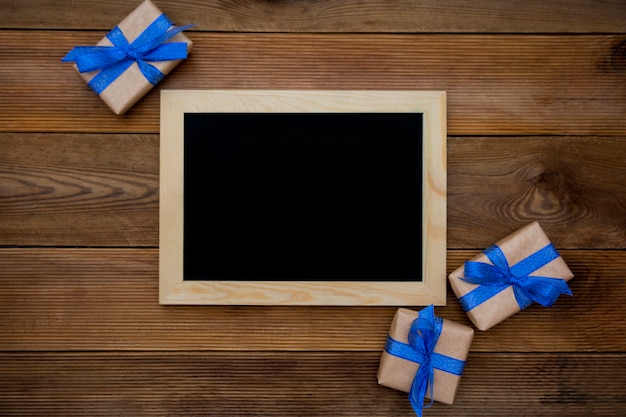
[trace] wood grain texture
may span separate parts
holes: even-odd
[[[504,2],[496,0],[483,0],[469,3],[461,0],[435,0],[417,1],[407,0],[388,2],[369,0],[259,1],[249,0],[227,1],[194,1],[156,0],[153,2],[178,25],[197,23],[195,30],[235,32],[404,32],[408,33],[429,32],[467,33],[484,32],[515,33],[622,33],[626,31],[626,8],[623,0],[561,0],[553,1],[529,0],[522,2]],[[0,28],[79,29],[109,30],[135,8],[139,2],[131,0],[116,0],[103,3],[86,0],[61,1],[47,0],[0,0]]]
[[[0,249],[0,334],[0,351],[176,350],[313,351],[377,351],[382,349],[395,309],[391,307],[277,307],[159,306],[158,301],[158,251],[154,249]],[[570,250],[561,254],[575,275],[570,284],[574,297],[561,297],[550,310],[535,304],[487,332],[477,332],[472,347],[473,352],[617,352],[626,347],[626,308],[621,301],[626,295],[626,251],[592,251]],[[437,309],[437,315],[472,326],[453,294],[449,289],[447,307]],[[448,274],[479,251],[448,251]]]
[[[5,417],[38,415],[83,416],[87,408],[92,416],[128,415],[137,416],[250,416],[323,416],[414,416],[406,394],[376,384],[376,375],[380,352],[354,353],[321,353],[317,352],[257,353],[190,352],[181,354],[163,353],[121,353],[108,354],[52,353],[46,354],[0,353],[0,410]],[[428,416],[500,416],[504,414],[554,416],[619,416],[626,405],[626,401],[620,393],[626,383],[625,354],[558,354],[473,354],[468,359],[454,404],[436,403],[426,412]]]
[[[486,332],[477,332],[454,405],[437,404],[424,412],[428,416],[620,416],[626,408],[626,306],[625,156],[626,152],[626,5],[624,0],[482,1],[442,0],[332,0],[288,1],[154,0],[178,24],[199,23],[188,35],[195,45],[190,57],[125,115],[118,118],[88,89],[72,67],[59,61],[73,46],[94,44],[137,5],[140,0],[0,0],[0,335],[0,416],[290,416],[414,416],[405,394],[375,385],[378,360],[395,307],[163,307],[158,305],[158,172],[159,94],[162,89],[402,89],[448,91],[448,272],[526,222],[538,219],[576,276],[569,282],[575,296],[560,298],[550,310],[534,305]],[[443,318],[471,324],[449,290],[447,307],[436,310]]]
[[[0,245],[87,246],[158,246],[159,143],[156,135],[136,135],[18,134],[1,134],[0,140]]]
[[[524,135],[533,134],[584,135],[626,135],[626,70],[616,62],[615,52],[626,39],[624,35],[554,36],[458,35],[221,34],[192,33],[188,36],[194,43],[194,50],[188,59],[123,117],[115,116],[85,84],[71,66],[59,61],[73,46],[94,44],[103,36],[104,32],[27,31],[0,31],[0,57],[5,62],[0,68],[0,130],[7,132],[75,132],[118,133],[123,132],[158,133],[159,93],[160,89],[399,89],[448,91],[448,133],[452,135]]]
[[[622,248],[626,246],[626,169],[622,168],[626,156],[626,137],[514,137],[502,138],[488,137],[450,138],[449,144],[448,162],[449,176],[448,199],[448,247],[454,247],[459,242],[465,247],[485,248],[497,240],[533,221],[539,221],[557,248]]]
[[[447,242],[449,248],[484,248],[527,223],[538,220],[557,248],[623,248],[626,244],[626,171],[622,168],[626,155],[626,137],[448,137],[448,219]],[[63,246],[158,246],[158,212],[159,140],[156,134],[68,134],[0,133],[0,245]]]

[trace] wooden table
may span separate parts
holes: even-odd
[[[436,404],[425,412],[427,416],[617,416],[626,411],[626,1],[420,1],[323,1],[281,2],[155,1],[177,24],[198,23],[187,35],[195,42],[192,55],[122,118],[113,115],[60,58],[75,45],[94,44],[140,2],[125,0],[102,2],[87,1],[0,0],[0,381],[0,415],[5,416],[209,416],[261,415],[320,416],[412,416],[406,394],[376,385],[376,370],[394,307],[167,307],[158,305],[159,91],[165,89],[392,89],[445,90],[448,96],[448,272],[521,225],[539,221],[577,277],[570,282],[575,297],[561,297],[550,310],[534,305],[487,332],[477,332],[454,406]],[[450,290],[447,307],[437,308],[439,316],[470,324]]]

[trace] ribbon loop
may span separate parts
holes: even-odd
[[[156,85],[165,75],[157,68],[147,62],[156,62],[183,59],[187,58],[187,44],[183,42],[165,42],[178,34],[194,25],[175,27],[166,15],[160,14],[131,44],[117,25],[106,36],[113,46],[79,46],[74,48],[63,58],[61,62],[74,62],[81,73],[96,71],[100,71],[88,84],[98,95],[106,88],[135,62],[144,76],[151,84]]]
[[[479,286],[459,299],[465,311],[471,310],[505,289],[512,286],[516,300],[521,310],[536,302],[545,307],[550,307],[561,294],[573,295],[564,279],[529,275],[560,256],[556,249],[551,243],[514,265],[510,267],[502,250],[497,245],[493,245],[485,250],[484,253],[493,265],[481,262],[469,261],[465,263],[462,280]]]
[[[412,383],[409,394],[409,400],[417,416],[422,417],[422,408],[428,408],[433,404],[434,380],[434,368],[456,375],[462,375],[465,362],[433,351],[437,343],[443,327],[443,319],[434,315],[434,306],[431,305],[420,311],[418,318],[413,321],[408,336],[409,344],[398,341],[388,336],[385,351],[390,354],[420,364]],[[428,391],[430,402],[424,406],[425,395]]]

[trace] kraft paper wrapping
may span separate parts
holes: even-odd
[[[509,266],[512,266],[551,243],[549,239],[537,221],[519,229],[496,243],[506,256]],[[520,308],[515,298],[513,288],[509,287],[466,313],[474,325],[480,330],[485,331],[520,311]],[[543,276],[563,279],[568,282],[574,275],[560,256],[559,257],[530,274],[530,276]],[[466,282],[461,279],[464,273],[464,265],[449,274],[449,280],[455,295],[459,298],[473,290],[477,285]],[[491,263],[483,253],[470,260],[477,262]]]
[[[134,63],[98,96],[118,115],[122,115],[149,91],[154,87],[139,70],[138,63]],[[146,0],[117,25],[131,44],[162,12],[149,0]],[[165,75],[169,74],[182,60],[170,60],[172,61],[150,62],[150,64],[157,68]],[[179,33],[167,42],[187,42],[187,51],[191,51],[192,43],[183,33]],[[90,81],[99,71],[78,73],[86,82]],[[104,37],[96,46],[113,46],[108,38]]]
[[[391,355],[383,350],[378,371],[378,384],[404,392],[409,392],[415,376],[420,365],[414,362]],[[449,320],[443,319],[442,331],[434,350],[437,353],[465,361],[468,355],[474,333],[472,328]],[[448,404],[453,403],[461,377],[435,368],[433,386],[433,400]],[[389,335],[394,339],[404,343],[408,343],[408,334],[412,323],[418,316],[419,312],[403,308],[399,308],[396,313],[390,327]],[[426,397],[430,398],[428,392]]]

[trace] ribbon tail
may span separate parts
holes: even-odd
[[[190,28],[195,26],[195,24],[188,24],[188,25],[173,27],[169,28],[165,33],[158,37],[155,41],[157,41],[159,44],[164,42],[168,40],[182,32]]]
[[[142,60],[138,60],[137,62],[140,70],[146,79],[153,85],[155,85],[162,80],[165,76],[161,71],[152,65],[147,63]]]
[[[110,67],[120,62],[126,58],[126,54],[118,50],[114,47],[102,46],[79,46],[73,48],[60,62],[74,62],[81,73],[94,71]]]
[[[170,28],[166,33],[161,36],[161,42],[164,42],[168,40],[182,32],[192,27],[197,26],[194,24],[186,24],[188,25],[174,27]]]
[[[93,54],[98,53],[105,47],[93,46],[76,46],[69,51],[62,59],[61,62],[75,62],[81,55],[86,54]]]
[[[142,43],[143,39],[139,39],[132,43],[132,47],[138,51],[143,53],[147,53],[151,51],[175,36],[187,29],[191,27],[195,26],[195,24],[189,24],[189,25],[174,27],[169,28],[168,30],[156,37],[151,39],[144,43]],[[180,41],[180,43],[185,45],[186,50],[186,43]]]
[[[521,311],[529,306],[535,301],[534,298],[529,295],[526,291],[515,285],[514,284],[513,290],[516,301]]]
[[[541,277],[529,276],[524,279],[517,285],[514,288],[517,297],[518,293],[523,294],[524,297],[530,300],[538,303],[545,307],[551,307],[556,301],[561,294],[568,295],[573,295],[565,280],[556,278]]]
[[[428,373],[424,366],[421,365],[414,380],[409,393],[409,400],[415,413],[418,417],[422,417],[422,410],[424,407],[424,402],[427,390],[430,384],[432,391],[432,383],[429,383],[429,378]],[[432,394],[431,396],[431,405],[432,403]],[[429,404],[426,408],[430,407]]]

